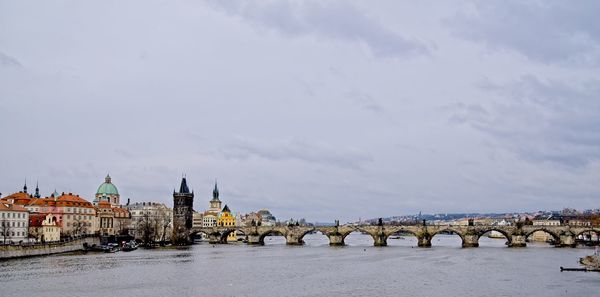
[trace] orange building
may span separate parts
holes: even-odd
[[[36,188],[36,195],[27,194],[25,186],[23,191],[4,197],[0,201],[10,204],[20,205],[27,209],[32,214],[52,214],[56,219],[61,228],[60,232],[61,236],[65,236],[89,234],[94,234],[98,229],[96,217],[96,211],[92,203],[83,198],[78,195],[70,193],[67,194],[63,193],[59,195],[56,193],[44,198],[39,197],[39,192]]]

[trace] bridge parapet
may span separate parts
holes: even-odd
[[[200,233],[206,234],[210,243],[226,243],[228,233],[239,231],[244,233],[248,244],[264,244],[264,237],[271,235],[283,235],[286,239],[286,243],[290,245],[302,245],[304,236],[311,232],[320,232],[329,238],[330,245],[345,245],[345,238],[351,233],[356,231],[368,234],[373,238],[375,246],[386,246],[388,237],[394,234],[413,234],[417,239],[419,247],[430,247],[432,238],[437,234],[444,233],[453,233],[461,237],[463,247],[479,247],[479,238],[489,231],[496,231],[504,235],[507,239],[507,247],[525,247],[527,237],[537,231],[545,231],[554,238],[556,246],[574,247],[576,243],[576,237],[585,232],[594,232],[600,235],[600,227],[542,226],[525,225],[513,226],[485,226],[481,225],[469,226],[437,225],[401,225],[397,226],[385,225],[364,225],[360,226],[348,225],[338,226],[320,226],[316,227],[306,226],[256,226],[196,228],[191,230],[191,234]]]

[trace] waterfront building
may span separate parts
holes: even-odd
[[[66,236],[88,234],[94,234],[98,229],[96,217],[96,211],[92,203],[76,194],[70,193],[67,194],[63,193],[59,195],[55,192],[49,197],[42,198],[39,194],[39,188],[36,187],[36,195],[27,194],[27,186],[25,185],[22,191],[10,195],[0,199],[0,201],[5,203],[19,205],[27,209],[32,214],[51,214],[55,216],[61,229],[61,236]]]
[[[216,226],[217,222],[217,216],[214,214],[210,213],[206,213],[203,215],[202,222],[202,227],[212,227]]]
[[[54,198],[54,202],[52,199],[37,199],[33,204],[48,207],[57,206],[60,210],[56,213],[62,215],[62,221],[59,221],[61,226],[61,233],[66,236],[74,235],[93,234],[98,230],[98,225],[96,215],[96,210],[90,202],[76,194],[68,193],[69,194],[62,193],[61,196]]]
[[[0,202],[0,239],[4,244],[12,242],[16,243],[17,242],[26,241],[28,238],[29,213],[25,207],[19,205]]]
[[[144,232],[149,232],[153,233],[149,237],[153,238],[154,241],[163,241],[171,239],[172,230],[173,210],[162,203],[152,202],[138,202],[124,206],[131,214],[130,234],[138,238],[144,238]],[[149,223],[152,226],[148,226]]]
[[[172,242],[179,244],[188,243],[190,240],[189,232],[193,225],[193,203],[194,193],[189,190],[185,176],[184,178],[183,176],[180,187],[179,192],[173,191],[173,198],[174,202],[173,213],[173,223]]]
[[[120,206],[120,195],[116,186],[112,182],[110,175],[105,176],[105,182],[100,185],[97,190],[95,196],[93,203],[96,207],[102,201],[108,201],[111,206]]]
[[[100,184],[96,192],[93,204],[95,207],[98,215],[97,218],[97,229],[99,234],[108,236],[128,234],[131,222],[131,215],[129,211],[120,204],[120,195],[118,189],[112,182],[110,175],[106,175],[104,183]]]
[[[217,226],[224,227],[232,227],[236,226],[236,218],[231,212],[228,206],[226,204],[223,209],[219,214],[218,218],[217,219]],[[237,239],[236,232],[232,232],[227,236],[227,241],[236,241]]]
[[[51,242],[60,240],[61,228],[60,223],[55,215],[50,213],[48,214],[31,214],[30,217],[29,234],[30,238],[39,242]]]
[[[193,228],[198,228],[203,227],[203,214],[199,212],[195,211],[193,211],[193,225],[192,223]]]

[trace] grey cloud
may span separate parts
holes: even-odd
[[[298,160],[310,163],[349,169],[361,169],[364,164],[372,162],[372,158],[366,153],[357,149],[336,147],[322,142],[316,142],[298,139],[268,143],[267,141],[262,141],[239,138],[228,144],[225,148],[221,149],[221,153],[227,158],[242,159],[247,159],[253,157],[277,161],[290,160]]]
[[[350,99],[353,103],[357,105],[361,108],[367,111],[380,114],[384,112],[385,108],[376,100],[369,94],[364,92],[354,90],[346,93],[344,96]]]
[[[596,1],[515,1],[479,1],[474,4],[474,13],[468,14],[460,14],[447,21],[459,36],[487,44],[490,48],[514,50],[533,60],[541,62],[579,64],[584,66],[590,63],[597,65],[600,60],[600,26],[598,26],[597,14],[600,9],[600,2]]]
[[[8,55],[4,53],[0,52],[0,66],[4,66],[8,67],[12,66],[13,67],[22,67],[22,64],[15,58]]]
[[[490,101],[490,113],[482,107],[464,104],[454,106],[461,111],[451,116],[451,121],[466,123],[498,140],[499,144],[515,152],[524,159],[533,162],[546,162],[573,167],[584,166],[600,158],[600,104],[597,99],[600,93],[597,81],[575,85],[550,80],[543,81],[531,75],[505,84],[499,84],[488,81],[478,84],[480,88],[499,96],[499,99]]]
[[[392,57],[412,55],[423,55],[429,53],[430,49],[422,42],[413,38],[404,37],[386,27],[375,19],[371,18],[347,1],[308,1],[304,2],[288,1],[259,1],[255,2],[232,0],[228,1],[210,1],[212,6],[233,16],[239,16],[252,23],[267,27],[290,36],[300,36],[313,34],[321,38],[361,43],[366,45],[374,55],[382,57]]]

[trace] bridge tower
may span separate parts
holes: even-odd
[[[194,193],[189,190],[185,175],[182,179],[179,192],[174,191],[173,194],[174,203],[173,212],[173,229],[172,240],[174,244],[184,245],[190,243],[190,234],[189,234],[193,224],[193,203]]]

